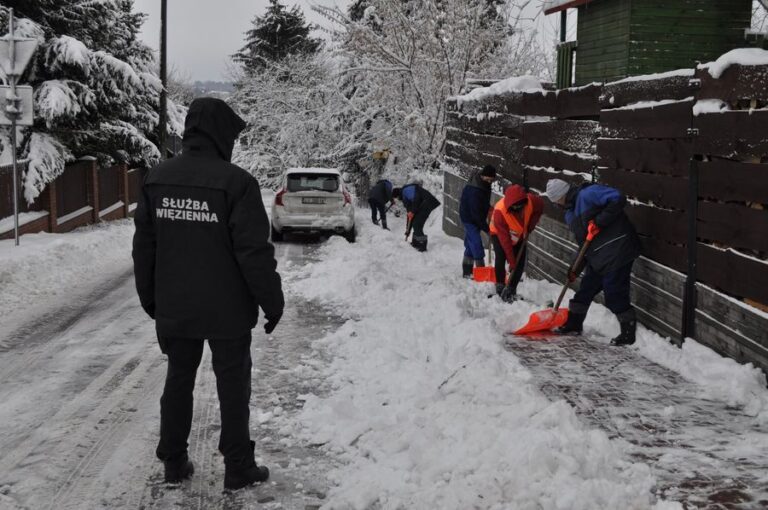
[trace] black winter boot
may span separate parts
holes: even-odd
[[[473,276],[473,260],[468,257],[464,257],[462,263],[462,274],[463,278],[467,279],[471,279]]]
[[[422,236],[418,236],[414,235],[411,242],[411,245],[420,252],[427,252],[428,237],[426,235]]]
[[[188,455],[184,454],[183,456],[175,460],[164,462],[165,471],[164,476],[164,481],[167,483],[181,483],[183,480],[191,478],[194,473],[194,464],[188,459]]]
[[[496,294],[501,297],[506,287],[505,283],[496,283],[495,286]]]
[[[269,477],[269,469],[265,466],[258,466],[255,461],[252,453],[249,457],[239,462],[225,463],[225,471],[224,486],[225,490],[237,490],[257,483],[266,481]],[[251,450],[255,450],[255,442],[251,440]]]
[[[386,220],[382,220],[381,223],[381,225],[382,229],[387,230],[389,230],[387,224]]]
[[[610,344],[614,346],[622,346],[635,344],[636,338],[636,329],[637,323],[634,311],[634,309],[616,315],[619,318],[621,331],[618,336],[611,340]]]
[[[554,330],[555,333],[559,335],[578,335],[582,333],[583,329],[583,323],[586,317],[586,313],[576,313],[572,311],[569,311],[566,323],[562,326]]]

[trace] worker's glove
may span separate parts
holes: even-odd
[[[600,233],[600,229],[597,225],[594,220],[590,220],[588,224],[588,228],[587,239],[591,241],[592,240]]]
[[[569,271],[568,274],[568,279],[569,283],[571,283],[575,282],[578,277],[578,274],[574,271]]]
[[[502,301],[509,303],[516,301],[516,290],[511,287],[510,285],[506,285],[502,291],[500,296]]]
[[[265,333],[269,335],[272,333],[278,324],[282,316],[282,313],[280,313],[275,316],[265,316],[267,321],[264,326]]]
[[[415,215],[415,213],[411,212],[407,212],[407,220],[409,223],[412,222],[413,219]]]

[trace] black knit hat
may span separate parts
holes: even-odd
[[[495,167],[491,165],[487,165],[485,166],[484,166],[480,173],[481,176],[494,177],[495,179],[497,171]]]

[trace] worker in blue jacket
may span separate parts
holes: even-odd
[[[481,232],[489,233],[489,226],[488,219],[491,208],[491,185],[496,179],[496,169],[491,165],[486,165],[482,170],[475,172],[463,190],[460,201],[460,219],[464,228],[464,245],[465,249],[462,264],[463,278],[472,278],[473,266],[480,267],[485,266],[484,251]]]
[[[440,206],[440,202],[428,191],[419,184],[415,183],[411,183],[399,188],[393,188],[393,198],[399,198],[403,203],[407,212],[407,221],[405,237],[407,241],[413,229],[413,236],[411,245],[419,251],[423,252],[427,250],[428,237],[424,232],[424,227],[427,220],[432,211]]]
[[[588,232],[597,233],[586,252],[585,261],[586,269],[578,290],[570,302],[567,322],[556,332],[563,334],[579,334],[590,305],[596,295],[603,290],[606,305],[618,318],[622,332],[611,341],[611,345],[630,345],[636,341],[636,313],[630,301],[630,279],[633,262],[640,255],[640,243],[637,233],[624,211],[626,197],[615,188],[597,184],[584,184],[574,188],[561,179],[552,179],[547,182],[546,194],[550,201],[565,209],[565,218],[578,243],[584,243]],[[570,281],[574,282],[584,267],[577,268],[568,275]]]
[[[389,180],[381,179],[369,190],[369,204],[371,208],[372,220],[374,224],[379,225],[379,216],[381,220],[381,225],[383,229],[388,230],[386,214],[388,209],[387,203],[390,203],[390,208],[394,203],[394,199],[392,195],[393,185]]]

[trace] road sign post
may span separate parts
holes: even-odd
[[[37,39],[17,37],[15,33],[14,20],[14,9],[9,9],[9,32],[6,38],[0,39],[0,66],[7,78],[8,85],[0,87],[0,91],[5,99],[5,106],[0,117],[0,125],[11,125],[11,142],[13,181],[14,233],[15,245],[19,246],[19,209],[18,205],[19,191],[19,180],[17,166],[17,127],[22,126],[31,126],[33,122],[33,91],[31,86],[18,86],[17,82],[29,63],[37,46]]]

